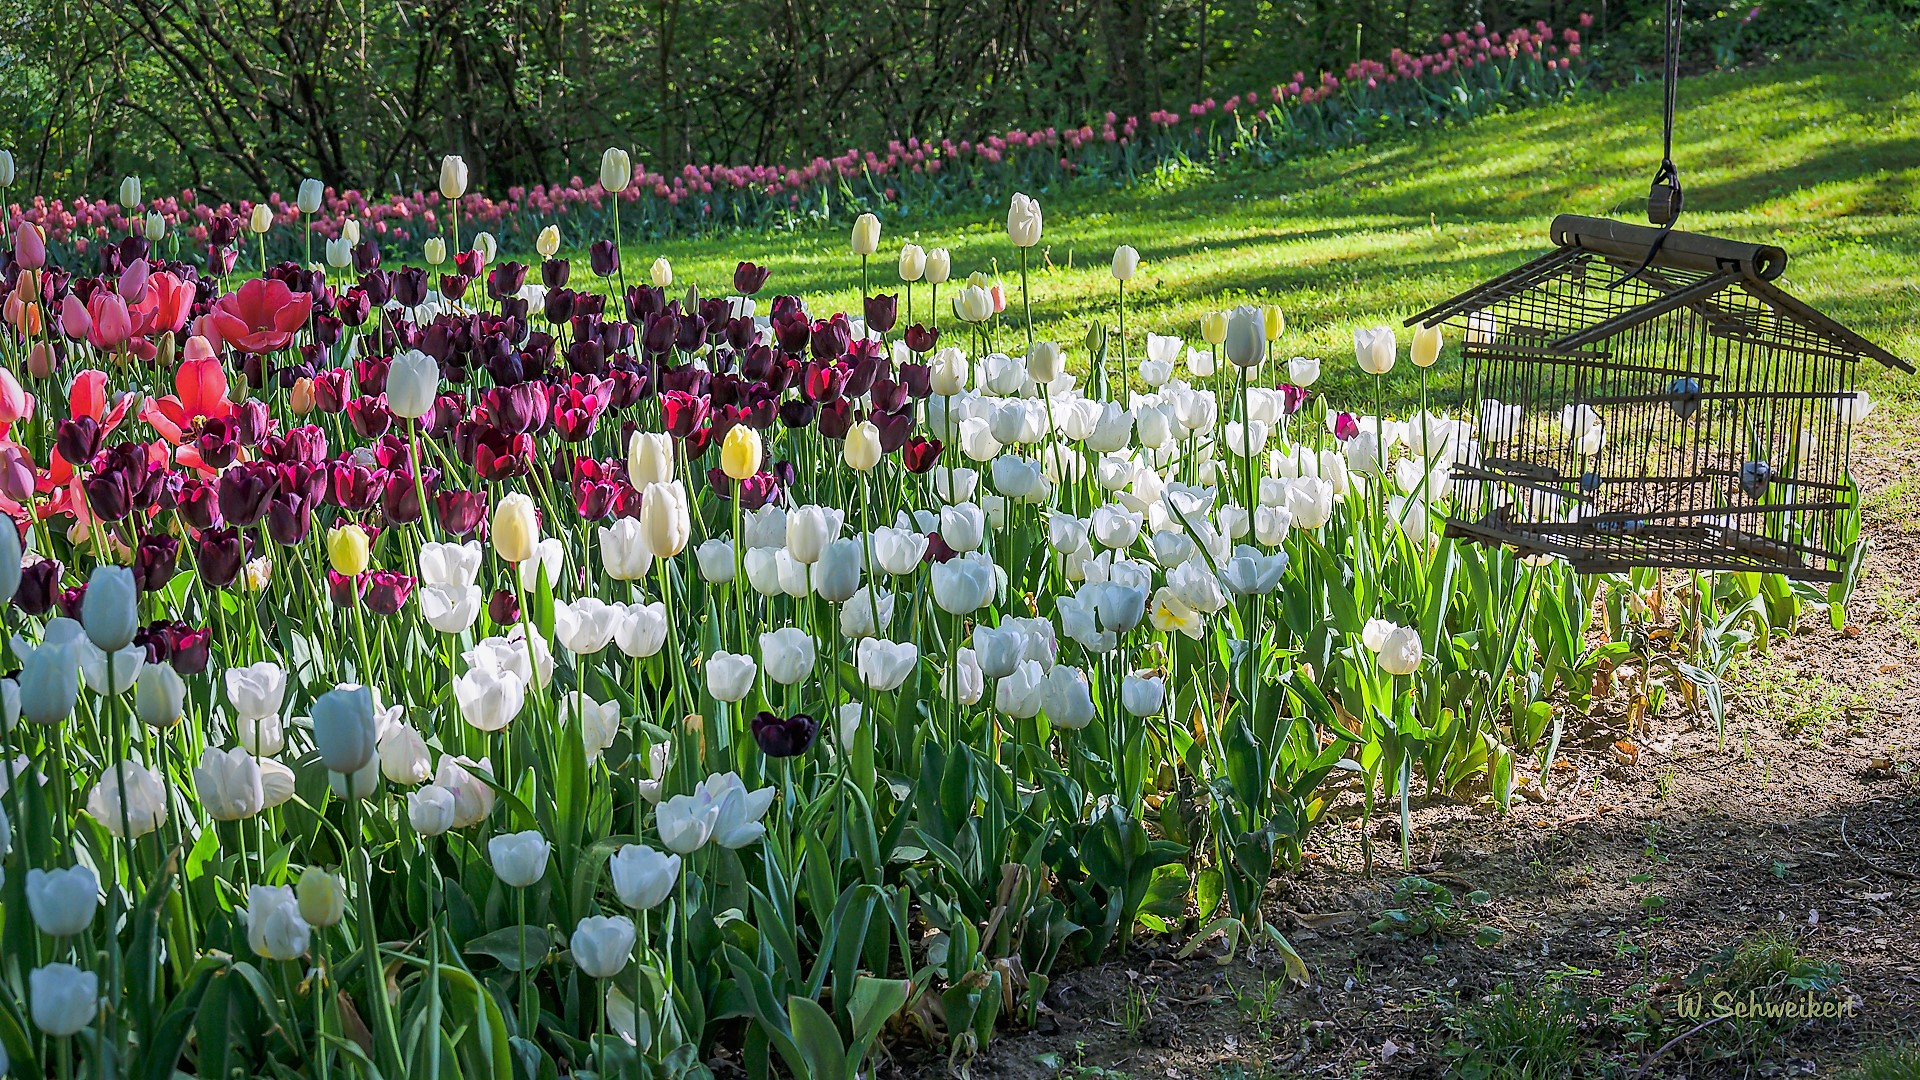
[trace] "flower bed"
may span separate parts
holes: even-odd
[[[1316,393],[1322,360],[1270,355],[1285,320],[1275,307],[1210,314],[1191,341],[1095,331],[1082,348],[1037,341],[1003,283],[953,276],[945,252],[902,251],[899,266],[932,315],[903,327],[895,294],[870,294],[861,316],[811,311],[753,264],[683,301],[656,284],[618,288],[617,255],[528,266],[467,249],[437,279],[361,241],[353,271],[280,266],[235,288],[125,236],[88,278],[51,267],[41,232],[19,224],[4,262],[0,468],[0,579],[14,678],[1,682],[0,847],[9,964],[0,974],[0,1045],[20,1074],[383,1075],[685,1075],[722,1052],[755,1073],[850,1077],[882,1037],[965,1057],[1001,1027],[1032,1022],[1055,970],[1123,950],[1143,933],[1287,944],[1262,918],[1262,893],[1340,796],[1404,821],[1416,790],[1506,803],[1617,664],[1665,665],[1713,709],[1712,674],[1795,593],[1739,574],[1693,585],[1685,634],[1649,636],[1643,577],[1582,578],[1560,564],[1442,538],[1443,514],[1472,495],[1451,471],[1477,459],[1486,422],[1422,409],[1403,420]],[[1362,371],[1445,363],[1447,342],[1378,328],[1355,338]],[[1007,229],[1022,262],[1043,236],[1040,206],[1016,196]],[[863,216],[851,234],[856,256],[879,253],[880,223]],[[1124,283],[1139,257],[1121,248],[1112,271]]]

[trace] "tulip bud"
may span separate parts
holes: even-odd
[[[297,191],[296,200],[296,207],[302,214],[311,215],[317,213],[321,206],[324,195],[324,186],[321,181],[315,178],[307,178],[302,181]]]
[[[439,189],[442,196],[448,199],[460,199],[466,192],[468,181],[468,168],[461,156],[449,155],[442,158],[439,179]]]
[[[690,512],[685,488],[678,481],[650,483],[643,491],[640,522],[647,545],[656,558],[674,558],[684,550],[691,531]]]
[[[721,447],[721,467],[727,476],[736,481],[745,481],[758,473],[763,457],[762,441],[758,431],[743,424],[737,424],[728,430]]]
[[[1042,213],[1038,202],[1023,193],[1015,193],[1011,199],[1007,220],[1007,232],[1011,243],[1017,248],[1029,248],[1037,244],[1042,234]]]
[[[1276,341],[1284,331],[1285,323],[1283,312],[1277,305],[1267,305],[1262,307],[1261,314],[1263,319],[1265,340],[1270,343]]]
[[[164,217],[157,211],[150,211],[145,217],[143,232],[145,238],[151,242],[157,242],[166,236],[167,225]]]
[[[6,523],[0,523],[0,607],[10,602],[18,590],[23,574],[23,552],[17,527],[9,528]]]
[[[102,651],[111,654],[127,647],[138,629],[137,588],[132,572],[127,568],[101,564],[94,569],[81,604],[81,622],[90,641]]]
[[[142,182],[138,176],[126,176],[122,181],[119,190],[119,201],[122,208],[131,209],[142,203]]]
[[[342,239],[346,240],[350,248],[359,244],[361,239],[361,231],[359,222],[355,219],[349,218],[342,222]]]
[[[610,193],[617,194],[625,190],[632,182],[632,167],[628,151],[618,148],[608,148],[603,153],[600,165],[599,182],[603,189]]]
[[[327,531],[325,544],[330,564],[334,571],[346,577],[356,577],[367,570],[369,563],[370,537],[359,524],[350,523],[343,526],[331,528]]]
[[[415,831],[424,836],[439,836],[453,828],[456,818],[456,801],[454,793],[446,788],[435,785],[426,785],[416,791],[407,793],[409,821]]]
[[[34,923],[42,933],[58,938],[72,937],[84,932],[91,925],[100,901],[100,883],[95,871],[84,864],[65,869],[45,870],[36,867],[27,871],[26,890],[28,905]]]
[[[927,272],[928,255],[919,246],[909,243],[902,246],[899,261],[899,275],[902,281],[910,283],[921,280]]]
[[[1044,385],[1053,383],[1061,375],[1063,357],[1058,345],[1049,341],[1037,342],[1028,349],[1026,357],[1029,377],[1037,384]]]
[[[1437,361],[1443,345],[1442,328],[1438,323],[1416,329],[1410,349],[1410,359],[1417,368],[1429,368]]]
[[[134,701],[135,715],[144,723],[156,729],[167,729],[183,717],[186,689],[183,679],[170,664],[147,664],[136,679]]]
[[[540,538],[540,526],[534,502],[524,492],[514,492],[499,500],[492,521],[492,541],[496,551],[505,560],[511,563],[520,563],[534,557]]]
[[[881,223],[873,213],[862,213],[856,220],[853,226],[851,238],[851,252],[859,256],[870,256],[876,253],[881,233]]]
[[[491,232],[482,231],[475,234],[470,249],[479,256],[481,267],[489,266],[494,262],[498,249],[497,241]]]
[[[256,204],[251,211],[249,219],[249,230],[258,235],[262,235],[270,231],[274,223],[274,215],[271,207],[265,204]]]
[[[1218,346],[1226,340],[1228,325],[1228,318],[1225,312],[1210,312],[1201,317],[1201,336],[1208,344]]]
[[[371,690],[364,686],[340,686],[323,694],[312,706],[313,736],[316,750],[330,772],[344,774],[356,773],[375,760],[377,725]]]
[[[655,259],[649,268],[649,277],[651,282],[655,287],[663,289],[670,287],[673,283],[674,277],[670,261],[663,256]]]
[[[325,262],[334,269],[344,269],[352,264],[352,244],[343,236],[326,241],[324,249]]]
[[[848,466],[861,473],[869,471],[877,465],[883,453],[877,426],[870,421],[861,421],[848,430],[843,447],[843,459]]]
[[[344,916],[346,899],[344,884],[338,875],[326,871],[316,866],[308,866],[301,875],[296,886],[299,913],[306,922],[317,928],[326,928],[338,924]]]
[[[436,236],[428,239],[425,243],[423,252],[425,260],[429,265],[438,266],[444,264],[447,258],[447,245],[444,239]]]
[[[628,480],[635,490],[644,492],[650,484],[670,482],[674,476],[674,449],[670,436],[665,433],[636,431],[630,436],[627,455]]]
[[[938,285],[949,280],[951,273],[951,257],[949,251],[943,248],[937,248],[927,252],[925,258],[924,278],[929,284]]]
[[[432,412],[440,378],[439,363],[435,358],[417,350],[406,350],[393,358],[387,375],[386,392],[389,407],[396,416],[417,420]]]
[[[569,941],[571,955],[581,972],[592,978],[609,979],[619,975],[628,966],[636,938],[636,929],[632,920],[625,916],[588,916],[580,920]]]
[[[303,376],[296,380],[289,392],[288,399],[290,411],[296,415],[303,416],[311,412],[315,405],[315,385],[312,378]]]
[[[536,241],[536,249],[543,258],[550,259],[554,257],[559,250],[561,239],[557,226],[550,224],[541,229]]]
[[[1256,367],[1264,360],[1266,343],[1264,332],[1265,322],[1259,309],[1246,305],[1234,309],[1227,317],[1228,324],[1225,345],[1229,360],[1242,368]]]
[[[1112,277],[1123,282],[1131,279],[1136,272],[1140,259],[1139,253],[1131,245],[1121,245],[1114,250],[1111,269]]]
[[[15,162],[10,150],[0,150],[0,188],[5,188],[11,186],[15,178]]]
[[[510,887],[521,888],[533,885],[544,876],[551,851],[549,843],[536,831],[529,830],[524,832],[496,835],[489,840],[488,851],[493,868],[501,883]]]
[[[92,1022],[97,1014],[101,998],[98,975],[68,963],[56,962],[34,969],[29,976],[30,1015],[35,1027],[48,1036],[60,1038],[75,1035]]]

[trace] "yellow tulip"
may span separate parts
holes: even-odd
[[[369,563],[369,537],[363,528],[357,524],[349,524],[329,529],[326,535],[326,547],[331,567],[336,572],[347,577],[355,577],[366,571]]]
[[[722,444],[720,457],[722,470],[727,476],[736,481],[746,481],[759,471],[763,456],[762,440],[757,430],[737,423],[728,430]]]
[[[535,507],[530,497],[520,492],[515,492],[500,500],[494,512],[491,531],[493,546],[503,559],[516,564],[533,557],[540,538],[540,528]]]
[[[1212,345],[1220,345],[1225,341],[1227,333],[1228,323],[1227,315],[1223,312],[1212,312],[1202,316],[1201,321],[1201,335],[1204,341]]]

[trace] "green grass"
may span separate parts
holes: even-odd
[[[1864,1054],[1856,1066],[1843,1074],[1846,1080],[1920,1080],[1920,1046],[1909,1045],[1873,1049]]]
[[[1481,119],[1451,130],[1412,134],[1263,171],[1189,169],[1128,189],[1039,192],[1046,214],[1046,238],[1033,252],[1032,297],[1043,335],[1079,343],[1092,317],[1111,317],[1114,284],[1106,267],[1115,244],[1131,243],[1144,257],[1129,291],[1129,329],[1137,355],[1143,330],[1195,337],[1201,313],[1248,300],[1279,302],[1290,320],[1280,353],[1350,359],[1352,327],[1392,323],[1544,250],[1550,218],[1565,211],[1642,220],[1645,188],[1658,156],[1658,85],[1634,85],[1560,104]],[[1676,156],[1687,187],[1686,229],[1781,243],[1792,257],[1784,282],[1794,293],[1905,357],[1920,354],[1920,63],[1896,52],[1867,63],[1798,63],[1689,78],[1682,87]],[[667,254],[681,280],[721,289],[741,258],[773,266],[772,291],[798,292],[817,310],[856,307],[860,274],[842,229],[647,244],[626,253],[631,268]],[[899,287],[892,257],[905,240],[952,249],[956,276],[997,264],[1018,308],[1017,262],[1001,228],[1007,192],[992,192],[971,216],[888,222],[871,278],[880,289]],[[1895,416],[1911,416],[1920,400],[1920,379],[1897,380],[1875,372],[1866,384]],[[1352,364],[1329,367],[1330,388],[1358,385]],[[1403,396],[1417,377],[1404,363],[1389,378]],[[926,289],[915,297],[924,318]]]

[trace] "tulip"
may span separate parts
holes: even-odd
[[[1363,641],[1376,655],[1383,671],[1396,676],[1411,675],[1420,665],[1423,654],[1422,643],[1417,630],[1376,619],[1369,621],[1363,632]]]
[[[136,839],[158,828],[167,818],[166,792],[158,775],[147,768],[136,757],[122,761],[97,781],[86,801],[86,812],[115,838]],[[124,803],[120,794],[124,788]]]
[[[132,209],[142,202],[142,183],[140,178],[136,176],[125,176],[121,182],[119,189],[119,204],[126,209]]]
[[[277,718],[282,707],[286,688],[286,672],[271,661],[262,661],[255,664],[227,669],[224,676],[228,699],[240,721],[250,721]]]
[[[455,803],[454,828],[466,828],[483,820],[491,813],[497,796],[494,789],[475,775],[476,771],[490,779],[492,775],[488,760],[483,758],[476,762],[468,758],[443,755],[435,775],[434,786],[452,793]]]
[[[99,979],[96,974],[60,961],[30,971],[28,996],[32,1022],[42,1033],[56,1038],[75,1035],[95,1019],[100,1003]]]
[[[874,592],[872,586],[861,586],[840,605],[839,622],[840,632],[849,637],[860,638],[877,636],[881,628],[890,625],[896,600],[893,594],[884,591]]]
[[[432,775],[430,754],[425,740],[417,730],[403,722],[389,728],[380,738],[377,749],[383,776],[391,782],[404,785],[416,785],[426,782]]]
[[[424,836],[439,836],[455,827],[456,801],[454,793],[445,788],[435,785],[427,785],[407,794],[407,802],[409,822],[415,831]]]
[[[10,150],[0,149],[0,188],[5,188],[12,185],[16,176],[16,167],[14,158]],[[4,1075],[4,1067],[0,1065],[0,1075]]]
[[[651,567],[653,556],[647,545],[640,522],[633,518],[620,518],[610,527],[598,528],[599,549],[604,570],[611,579],[622,581],[643,580]]]
[[[18,637],[13,638],[13,649],[23,668],[18,681],[21,714],[36,724],[51,725],[63,722],[71,716],[78,699],[80,625],[69,619],[56,618],[47,625],[40,644],[33,645]]]
[[[343,269],[352,265],[352,245],[344,236],[327,240],[324,246],[324,257],[328,266],[334,269]]]
[[[992,297],[989,291],[979,286],[967,285],[959,290],[953,299],[953,306],[956,317],[965,322],[974,323],[984,322],[992,316],[994,312]]]
[[[315,178],[307,178],[302,181],[297,190],[296,199],[296,207],[302,214],[313,215],[319,211],[324,197],[324,186],[321,181]]]
[[[1131,246],[1123,244],[1117,247],[1113,254],[1111,266],[1112,276],[1117,280],[1123,282],[1131,279],[1136,272],[1140,261],[1140,256],[1137,250]]]
[[[717,701],[736,702],[743,700],[751,690],[759,666],[751,656],[717,651],[708,657],[705,666],[706,685],[709,692]]]
[[[441,375],[438,361],[426,353],[409,349],[397,354],[389,364],[385,392],[389,409],[398,417],[419,420],[433,412]]]
[[[135,684],[134,711],[140,721],[156,729],[169,728],[183,717],[186,693],[185,683],[173,666],[166,664],[152,664],[144,667]]]
[[[918,245],[909,243],[902,246],[897,269],[902,282],[910,283],[921,280],[927,274],[928,254]]]
[[[370,537],[359,524],[349,523],[328,530],[325,544],[331,569],[344,577],[355,578],[367,570],[370,557]]]
[[[1039,242],[1042,232],[1042,211],[1037,201],[1022,193],[1014,193],[1010,203],[1006,226],[1010,242],[1017,248],[1031,248]]]
[[[101,563],[92,572],[81,606],[81,621],[89,640],[104,652],[112,653],[129,646],[139,626],[139,615],[137,605],[137,586],[132,572],[126,568]]]
[[[869,688],[883,692],[890,692],[898,688],[911,673],[918,660],[918,647],[911,643],[896,643],[873,637],[861,639],[856,650],[856,668],[862,680]]]
[[[799,685],[812,674],[816,661],[815,643],[810,635],[794,626],[759,634],[762,669],[770,680],[784,686]]]
[[[624,191],[631,183],[633,175],[629,152],[619,148],[608,148],[604,152],[600,163],[599,182],[602,188],[609,193],[616,194]]]
[[[541,536],[537,511],[531,498],[523,492],[516,491],[499,500],[492,519],[491,537],[495,550],[505,561],[518,564],[527,561],[535,555]]]
[[[1416,328],[1410,349],[1410,359],[1415,366],[1423,369],[1431,367],[1437,360],[1440,354],[1443,342],[1441,325],[1437,323]]]
[[[167,221],[158,211],[149,211],[145,217],[143,224],[142,233],[150,243],[156,243],[165,237],[167,230]]]
[[[678,880],[681,868],[681,855],[665,854],[645,845],[627,844],[617,850],[610,861],[609,868],[616,895],[624,905],[635,910],[652,910],[668,898]]]
[[[816,505],[806,505],[786,514],[786,548],[798,562],[805,564],[818,563],[828,543],[838,537],[843,527],[844,511]]]
[[[651,483],[643,490],[640,521],[646,543],[655,558],[668,559],[678,556],[684,549],[690,537],[691,523],[687,492],[683,485],[676,481]]]
[[[1042,707],[1053,726],[1077,730],[1085,728],[1092,720],[1095,714],[1088,678],[1082,670],[1065,665],[1053,667],[1046,675],[1042,689]]]
[[[849,430],[843,442],[843,461],[856,472],[865,473],[874,468],[884,454],[877,425],[870,421],[860,421]]]
[[[882,528],[874,530],[871,540],[874,558],[882,570],[896,576],[903,576],[911,573],[921,565],[928,547],[927,534],[908,528]]]
[[[322,694],[312,706],[313,732],[315,747],[323,763],[333,773],[348,774],[357,772],[375,758],[378,729],[371,689],[364,686],[344,684]]]
[[[550,843],[537,831],[530,830],[516,833],[497,835],[489,839],[488,850],[490,861],[496,875],[503,885],[516,888],[525,888],[537,883],[545,874],[551,850]]]
[[[1395,365],[1397,347],[1392,327],[1382,326],[1371,328],[1355,328],[1354,337],[1357,363],[1365,373],[1377,376],[1384,375]]]
[[[643,492],[649,484],[670,482],[674,475],[674,448],[671,437],[667,433],[636,431],[629,438],[627,452],[628,480],[635,490]]]
[[[302,873],[296,884],[297,909],[302,919],[315,928],[329,928],[341,922],[345,915],[346,895],[344,882],[338,875],[310,865]]]
[[[1243,304],[1227,314],[1228,325],[1224,346],[1229,360],[1241,368],[1257,367],[1266,355],[1265,322],[1259,308]]]
[[[1317,358],[1297,357],[1290,359],[1288,366],[1288,375],[1290,383],[1303,389],[1311,386],[1320,377],[1320,362]]]
[[[925,261],[924,278],[929,284],[937,286],[949,280],[951,275],[951,256],[948,250],[943,248],[938,248],[927,251]]]
[[[90,925],[100,901],[100,882],[94,870],[86,865],[77,865],[68,869],[47,871],[36,867],[28,870],[26,882],[26,897],[33,920],[43,934],[59,938],[82,934]]]
[[[536,250],[544,259],[552,259],[558,252],[560,245],[560,235],[556,225],[549,224],[540,231],[536,240]]]
[[[267,959],[286,961],[295,960],[306,953],[311,937],[311,927],[301,915],[299,902],[292,887],[255,885],[249,889],[249,904],[244,913],[249,946],[258,955]]]
[[[590,916],[581,919],[570,938],[570,950],[575,963],[583,973],[593,978],[610,979],[620,974],[628,965],[637,937],[634,922],[626,916]]]
[[[738,482],[746,481],[759,472],[763,457],[762,441],[758,431],[741,423],[729,429],[722,443],[720,457],[722,471],[730,478]]]
[[[506,727],[519,713],[525,702],[526,681],[512,672],[475,668],[453,679],[456,703],[463,717],[469,725],[481,731],[498,731]]]
[[[852,539],[837,539],[825,545],[811,571],[813,588],[816,595],[832,603],[847,603],[859,589],[865,562],[865,553],[860,542]]]
[[[1863,389],[1837,399],[1834,405],[1835,412],[1842,424],[1850,427],[1866,419],[1873,410],[1874,404],[1868,392]]]
[[[427,239],[423,246],[423,256],[428,265],[439,266],[445,263],[447,258],[447,246],[444,238],[436,236]]]
[[[864,257],[873,255],[877,252],[881,230],[881,223],[873,213],[863,213],[855,220],[851,235],[851,254]]]
[[[933,597],[940,609],[953,615],[967,615],[987,605],[993,599],[996,589],[996,573],[994,565],[981,556],[956,558],[932,565],[930,573]]]
[[[664,645],[667,631],[664,603],[657,601],[650,604],[632,604],[625,609],[624,617],[615,629],[615,643],[622,653],[631,658],[640,659],[657,654]]]
[[[460,199],[466,192],[468,181],[468,168],[462,157],[454,155],[447,155],[441,160],[439,176],[439,189],[442,196],[449,200]]]
[[[250,212],[248,226],[250,231],[257,235],[263,235],[271,230],[274,223],[274,214],[272,208],[265,204],[256,204]]]

